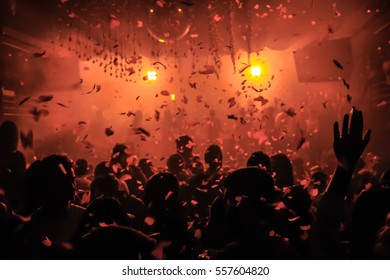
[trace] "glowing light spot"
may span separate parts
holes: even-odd
[[[175,94],[171,94],[170,97],[173,102],[175,99]]]
[[[154,10],[152,9],[149,10],[150,13],[154,13]]]
[[[158,41],[162,43],[166,42],[165,41],[164,39],[159,39]]]
[[[149,216],[144,219],[145,224],[149,225],[147,226],[152,226],[155,222],[154,218],[153,217],[149,217]]]
[[[157,72],[155,71],[148,71],[147,74],[147,79],[151,81],[157,80]]]
[[[178,8],[178,12],[181,13],[182,11],[182,9],[180,8]]]
[[[260,77],[261,75],[261,70],[260,66],[255,66],[251,67],[251,76],[254,77]]]

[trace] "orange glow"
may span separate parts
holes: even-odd
[[[152,9],[150,9],[149,12],[152,13],[155,11]]]
[[[153,81],[157,80],[157,72],[155,71],[148,71],[147,74],[147,78],[149,81]]]
[[[252,66],[251,69],[251,76],[254,77],[260,77],[261,75],[261,70],[260,66]]]
[[[175,99],[175,94],[171,94],[170,97],[173,102]]]

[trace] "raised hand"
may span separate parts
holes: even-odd
[[[345,113],[343,121],[341,136],[340,135],[338,122],[334,122],[334,139],[333,146],[336,157],[338,161],[338,165],[344,168],[348,171],[352,172],[354,168],[356,163],[360,157],[370,140],[371,130],[367,130],[362,138],[363,128],[363,115],[361,111],[354,109],[353,108],[350,124],[349,123],[350,115]]]

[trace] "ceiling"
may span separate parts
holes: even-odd
[[[131,32],[138,32],[141,43],[150,44],[150,37],[163,41],[163,45],[182,43],[189,39],[194,39],[197,43],[201,42],[219,50],[229,52],[231,48],[258,51],[265,47],[273,49],[300,48],[312,43],[324,40],[353,36],[369,26],[376,25],[380,28],[388,23],[390,2],[377,0],[336,1],[332,0],[271,0],[267,1],[243,0],[187,0],[183,1],[161,0],[156,1],[118,0],[43,0],[39,1],[19,0],[2,0],[1,12],[2,24],[29,35],[43,40],[52,39],[58,36],[68,36],[71,30],[79,36],[83,35],[102,44],[102,37],[110,38],[114,45],[131,37]]]

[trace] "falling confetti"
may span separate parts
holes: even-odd
[[[38,97],[38,101],[41,102],[48,102],[52,100],[53,98],[53,96],[51,95],[45,96],[47,95],[42,95]]]
[[[47,51],[44,51],[40,53],[34,53],[34,57],[41,57],[45,56],[46,52]]]
[[[26,102],[32,97],[30,96],[25,98],[19,102],[18,106],[20,106]]]
[[[93,92],[95,90],[96,86],[96,84],[94,84],[92,89],[86,93],[84,94],[89,94]]]
[[[297,145],[296,150],[297,151],[302,147],[306,140],[304,136],[303,138],[303,132],[301,129],[301,136],[299,140]]]
[[[295,109],[291,107],[289,107],[286,111],[285,109],[285,113],[291,117],[294,117],[296,114]]]
[[[112,127],[107,127],[109,128],[105,128],[105,135],[109,137],[113,135],[114,135],[114,130],[113,132]]]
[[[33,148],[33,134],[32,130],[30,130],[26,133],[23,131],[20,132],[20,136],[21,142],[23,148],[29,148],[27,147]]]
[[[155,219],[152,217],[149,216],[145,218],[144,221],[146,225],[151,226],[155,223]]]
[[[137,127],[136,133],[138,134],[142,133],[141,134],[147,135],[145,136],[149,137],[151,136],[150,132],[140,127],[138,129]]]
[[[197,83],[190,83],[189,81],[189,86],[194,89],[198,88],[197,87]]]
[[[35,121],[40,121],[38,120],[42,117],[48,116],[49,115],[49,111],[48,111],[44,109],[37,110],[39,109],[37,107],[33,107],[29,112],[33,115]]]
[[[342,70],[343,70],[343,67],[341,63],[334,59],[333,58],[333,63],[339,68]]]
[[[164,67],[164,69],[167,69],[167,66],[162,63],[158,61],[156,62],[155,62],[151,65],[155,65],[158,64]]]
[[[229,107],[229,108],[233,107],[236,103],[235,97],[232,97],[228,99]]]
[[[70,108],[62,103],[57,103],[59,102],[55,103],[60,106],[66,108]]]
[[[156,110],[155,111],[155,120],[158,121],[160,120],[160,112]]]
[[[350,83],[349,85],[345,79],[342,79],[343,81],[344,86],[349,90],[350,88]]]

